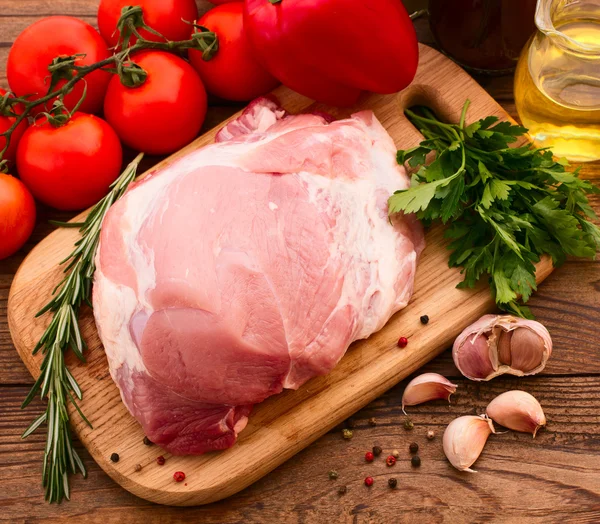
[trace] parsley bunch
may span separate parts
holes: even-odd
[[[499,122],[497,117],[490,116],[466,126],[465,119],[469,103],[467,99],[459,124],[448,124],[440,121],[429,109],[420,107],[405,114],[426,138],[416,148],[397,151],[398,163],[420,168],[413,174],[411,188],[393,193],[389,200],[389,214],[400,212],[413,213],[426,225],[436,220],[450,224],[445,235],[451,240],[449,267],[461,266],[464,279],[458,286],[472,288],[480,278],[487,276],[497,305],[502,309],[521,316],[531,318],[531,312],[524,304],[536,289],[535,264],[544,253],[550,255],[555,266],[562,264],[568,255],[593,258],[600,245],[600,228],[590,221],[598,218],[589,204],[587,195],[600,192],[591,182],[578,178],[578,170],[572,173],[566,171],[567,161],[554,159],[550,150],[534,148],[530,143],[519,147],[508,147],[527,132],[525,128],[506,122]],[[435,160],[425,166],[426,155],[435,152]]]

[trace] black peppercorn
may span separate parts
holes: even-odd
[[[381,455],[382,452],[382,448],[379,446],[373,446],[372,451],[375,456],[377,456]]]
[[[417,453],[419,448],[418,444],[416,442],[412,442],[409,446],[409,451],[412,453]]]
[[[119,456],[117,453],[112,453],[110,457],[110,460],[115,463],[119,462],[120,457]]]
[[[151,446],[149,445],[153,445],[153,443],[146,435],[143,440],[144,445]]]
[[[340,495],[344,495],[347,491],[347,487],[345,485],[338,487],[338,494]]]
[[[429,320],[429,319],[428,315],[424,315],[420,317],[420,319],[421,323],[425,325],[428,324]]]
[[[391,489],[392,487],[392,489],[397,487],[397,479],[395,478],[389,478],[388,480],[388,484]]]
[[[373,417],[372,417],[368,420],[368,424],[371,426],[376,426],[377,424],[376,419]]]
[[[411,459],[411,463],[412,467],[420,467],[421,463],[421,460],[419,456],[418,455],[414,455]]]
[[[142,469],[142,465],[140,464],[136,464],[134,469],[135,469],[136,472],[140,472]]]

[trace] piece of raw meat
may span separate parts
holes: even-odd
[[[394,190],[408,187],[409,181],[404,169],[396,164],[396,145],[370,110],[334,122],[320,114],[287,115],[271,98],[255,101],[242,116],[225,126],[218,134],[216,143],[189,153],[154,172],[135,185],[110,210],[103,225],[93,295],[95,321],[108,358],[111,375],[119,387],[123,401],[150,439],[174,454],[195,454],[230,447],[246,424],[252,405],[287,388],[295,389],[314,376],[326,374],[335,366],[353,340],[365,338],[382,327],[392,314],[406,305],[412,293],[417,258],[424,245],[421,225],[412,217],[396,216],[388,220],[387,199]]]

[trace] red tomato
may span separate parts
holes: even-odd
[[[18,143],[27,126],[27,121],[23,120],[13,132],[11,138],[9,146],[3,158],[10,162],[14,162]],[[0,134],[6,131],[11,127],[15,121],[16,117],[10,117],[0,116]],[[0,137],[0,152],[2,151],[5,145],[6,141],[5,137]],[[22,108],[20,104],[12,108],[17,113],[22,113]],[[6,94],[5,90],[0,88],[0,98]]]
[[[61,210],[77,210],[93,205],[107,193],[110,185],[120,174],[122,159],[122,149],[117,134],[105,121],[95,116],[77,112],[66,125],[55,128],[45,118],[28,128],[20,141],[17,152],[17,167],[21,178],[37,199],[46,204]]]
[[[121,15],[122,7],[127,6],[141,6],[143,10],[143,17],[146,24],[169,40],[176,41],[189,39],[193,30],[191,23],[195,22],[198,17],[198,12],[195,0],[101,0],[98,12],[98,24],[100,32],[107,43],[112,47],[116,46],[119,40],[120,32],[116,30],[117,23]],[[142,29],[139,33],[146,39],[154,41],[162,41],[163,39]],[[130,43],[135,42],[136,38],[132,36]]]
[[[7,77],[11,89],[17,96],[33,95],[36,99],[46,95],[50,86],[48,66],[55,57],[86,54],[76,61],[76,65],[88,65],[106,59],[109,55],[107,47],[101,36],[92,26],[81,20],[66,16],[53,16],[42,19],[26,28],[16,39],[9,53],[7,65]],[[83,112],[96,113],[101,110],[104,96],[111,75],[104,71],[97,70],[86,76],[87,93],[85,99],[79,109]],[[83,96],[84,82],[80,81],[65,98],[65,106],[71,110]],[[67,80],[60,80],[57,84],[57,89],[65,84]],[[43,106],[38,106],[33,112],[38,113],[44,110]],[[51,108],[51,101],[46,107]]]
[[[254,58],[243,30],[243,2],[235,2],[220,5],[209,11],[199,20],[198,24],[216,33],[219,45],[218,50],[210,60],[205,61],[200,51],[190,50],[189,55],[191,63],[201,76],[208,92],[226,99],[238,101],[247,101],[269,92],[278,85],[279,81],[264,69]]]
[[[217,5],[222,5],[224,4],[234,2],[239,0],[209,0],[212,4]]]
[[[141,86],[132,88],[123,85],[118,76],[114,76],[109,85],[104,106],[105,118],[113,127],[123,142],[133,149],[151,154],[165,154],[173,152],[188,144],[197,136],[205,117],[207,106],[206,95],[202,82],[194,69],[184,60],[174,55],[160,51],[144,51],[132,56],[133,61],[147,72],[147,78]]]
[[[36,209],[34,200],[27,188],[21,181],[9,175],[0,173],[0,260],[12,255],[21,248],[30,236],[34,228],[36,216]]]

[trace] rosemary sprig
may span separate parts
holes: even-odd
[[[24,440],[45,422],[47,426],[47,436],[42,475],[48,502],[61,502],[63,498],[70,499],[68,473],[87,475],[86,468],[74,448],[69,424],[70,418],[67,408],[68,402],[72,403],[83,420],[91,427],[90,423],[79,408],[75,398],[82,400],[82,391],[65,363],[65,351],[70,348],[80,361],[85,362],[84,352],[87,347],[80,330],[78,319],[81,306],[85,303],[91,306],[90,298],[95,267],[95,257],[104,218],[111,205],[120,198],[135,178],[143,153],[139,153],[112,185],[108,194],[93,207],[83,223],[78,224],[81,237],[75,244],[75,250],[59,264],[67,264],[64,271],[65,276],[53,291],[51,301],[37,313],[36,318],[48,312],[53,315],[50,323],[33,350],[33,354],[40,352],[44,355],[39,376],[22,405],[24,409],[37,394],[48,399],[47,410],[34,420],[21,436]],[[72,227],[71,223],[52,222],[57,226]]]

